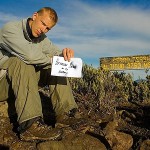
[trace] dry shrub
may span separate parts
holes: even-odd
[[[70,81],[76,101],[81,105],[87,109],[88,111],[92,109],[96,112],[101,112],[99,111],[105,110],[106,111],[102,113],[109,113],[107,114],[113,113],[111,112],[115,110],[115,106],[119,104],[117,103],[122,103],[130,101],[137,101],[150,100],[150,76],[147,76],[146,80],[139,80],[139,82],[137,82],[133,81],[133,78],[131,74],[127,74],[123,72],[112,72],[104,70],[100,68],[96,69],[91,66],[85,65],[83,67],[83,77],[81,78],[70,78]]]

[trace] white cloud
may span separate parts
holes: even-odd
[[[68,31],[74,34],[80,31],[81,36],[83,33],[92,34],[98,33],[101,34],[101,33],[109,31],[123,32],[130,32],[138,34],[146,35],[146,36],[150,37],[150,12],[146,11],[148,12],[139,9],[131,8],[125,8],[117,6],[108,7],[104,7],[100,6],[99,7],[86,5],[85,3],[80,3],[75,1],[73,6],[73,3],[71,7],[73,11],[66,13],[61,16],[60,21],[60,25],[64,27],[59,27],[59,29],[64,29],[62,30]],[[70,10],[71,9],[67,10],[70,11]]]
[[[120,6],[116,6],[108,7],[88,5],[84,3],[81,3],[78,1],[73,2],[75,3],[69,4],[70,8],[65,10],[68,11],[60,17],[60,21],[56,27],[49,34],[49,36],[55,39],[60,39],[58,40],[63,42],[57,44],[62,48],[68,46],[74,48],[81,57],[86,57],[84,56],[90,57],[97,58],[101,56],[103,57],[108,56],[133,55],[144,54],[149,54],[150,50],[150,41],[149,43],[150,37],[150,15],[149,11],[145,11],[132,7],[128,8],[124,8]]]
[[[8,14],[1,12],[0,13],[0,22],[4,23],[12,20],[18,20],[20,17],[12,15],[13,14]]]
[[[1,12],[0,13],[0,27],[1,27],[6,23],[10,21],[17,20],[19,20],[21,18],[12,14]]]

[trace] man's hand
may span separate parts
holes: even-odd
[[[73,50],[69,48],[64,48],[62,52],[63,56],[65,61],[69,61],[71,60],[69,59],[74,57],[74,50]]]

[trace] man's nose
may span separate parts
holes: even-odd
[[[46,31],[46,27],[44,25],[41,29],[41,30],[44,34]]]

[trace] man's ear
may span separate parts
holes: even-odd
[[[38,14],[36,11],[32,16],[32,20],[35,20],[37,18]]]

